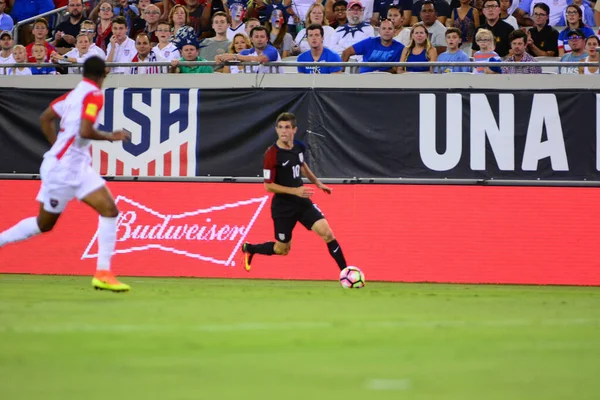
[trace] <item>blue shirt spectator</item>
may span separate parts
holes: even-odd
[[[268,43],[262,54],[269,58],[269,62],[281,61],[280,55],[277,49]],[[261,65],[259,66],[245,67],[245,72],[264,73],[271,73],[271,67]],[[243,50],[238,54],[242,55],[255,56],[260,55],[254,47],[250,49]],[[283,73],[283,69],[280,67],[274,69],[274,73]]]
[[[404,48],[404,45],[394,40],[390,46],[386,46],[382,45],[380,37],[374,37],[365,39],[356,43],[352,46],[356,55],[363,55],[363,62],[396,62],[400,60],[400,57]],[[360,67],[359,73],[363,73],[377,71],[386,71],[390,69],[390,67]]]
[[[443,61],[454,62],[469,62],[470,60],[469,56],[463,51],[459,49],[456,52],[452,53],[448,51],[441,53],[438,57],[437,61],[439,62]],[[468,72],[471,72],[471,67],[445,66],[440,67],[435,67],[434,72],[437,73]]]
[[[4,12],[6,8],[7,2],[9,0],[0,0],[0,32],[5,31],[10,31],[13,29],[14,23],[12,17]]]
[[[299,73],[308,74],[327,74],[336,73],[342,71],[342,67],[314,66],[310,67],[297,67]],[[321,55],[317,61],[320,62],[341,62],[342,60],[340,56],[336,53],[327,48],[324,47]],[[312,55],[310,50],[300,54],[297,59],[297,62],[313,62],[315,61]]]
[[[49,67],[30,67],[32,75],[56,75],[56,71],[55,68]]]
[[[15,23],[19,22],[26,19],[42,14],[55,9],[54,4],[52,0],[15,0],[11,13],[11,15]]]

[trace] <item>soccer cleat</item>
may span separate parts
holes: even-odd
[[[131,289],[129,285],[119,282],[113,274],[109,271],[97,271],[92,281],[92,286],[97,290],[107,290],[115,292],[123,292],[128,291]]]
[[[248,244],[249,243],[244,243],[242,247],[243,259],[244,263],[244,267],[248,273],[249,271],[250,273],[252,259],[254,254],[248,252],[247,248]]]

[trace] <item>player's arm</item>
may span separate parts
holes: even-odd
[[[55,126],[55,121],[60,119],[59,115],[55,112],[51,106],[48,106],[41,115],[40,118],[41,129],[43,133],[46,137],[50,144],[54,144],[57,138]]]
[[[130,133],[124,130],[120,130],[109,133],[107,132],[101,132],[95,129],[94,126],[99,113],[103,106],[104,99],[102,93],[98,91],[90,93],[84,98],[83,103],[79,135],[83,138],[93,140],[106,140],[113,141],[126,140],[130,138]]]
[[[306,163],[303,163],[301,167],[301,171],[302,175],[306,177],[310,182],[314,184],[320,189],[324,191],[325,193],[330,194],[332,190],[321,182],[314,174],[310,169]]]

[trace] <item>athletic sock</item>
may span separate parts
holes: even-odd
[[[97,271],[106,271],[110,270],[111,262],[111,258],[115,248],[117,228],[117,217],[105,217],[99,216],[98,233],[98,250]]]
[[[248,244],[246,247],[247,251],[251,254],[260,254],[270,256],[275,254],[274,248],[275,244],[275,242],[264,242],[266,243],[252,245],[254,244]]]
[[[334,259],[338,265],[341,271],[347,267],[346,261],[341,248],[338,242],[334,238],[334,240],[328,243],[327,244],[328,249],[330,254]]]
[[[5,231],[0,234],[0,248],[6,244],[13,243],[25,240],[33,236],[40,234],[41,232],[38,225],[36,217],[30,217],[21,221],[12,227]]]

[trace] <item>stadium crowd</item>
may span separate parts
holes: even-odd
[[[0,75],[49,75],[79,72],[78,68],[69,66],[96,55],[110,62],[133,62],[140,66],[111,68],[114,74],[283,72],[283,68],[275,69],[260,65],[241,67],[238,62],[263,62],[283,60],[346,62],[356,61],[397,62],[463,61],[473,63],[473,67],[439,66],[360,68],[359,73],[376,72],[402,73],[407,72],[456,73],[541,73],[542,69],[534,64],[541,58],[547,60],[599,62],[599,40],[594,27],[600,19],[600,2],[592,3],[586,0],[343,0],[96,0],[0,0]],[[557,72],[564,74],[599,74],[599,67],[560,67]],[[298,67],[298,73],[342,73],[343,67]],[[477,61],[503,61],[523,62],[523,67],[477,67]],[[219,65],[186,66],[181,61],[216,61]],[[43,17],[36,16],[66,5],[66,11]],[[169,67],[144,66],[145,62],[168,61]],[[28,67],[2,68],[2,64],[31,63]],[[47,62],[55,63],[55,67],[35,66]]]

